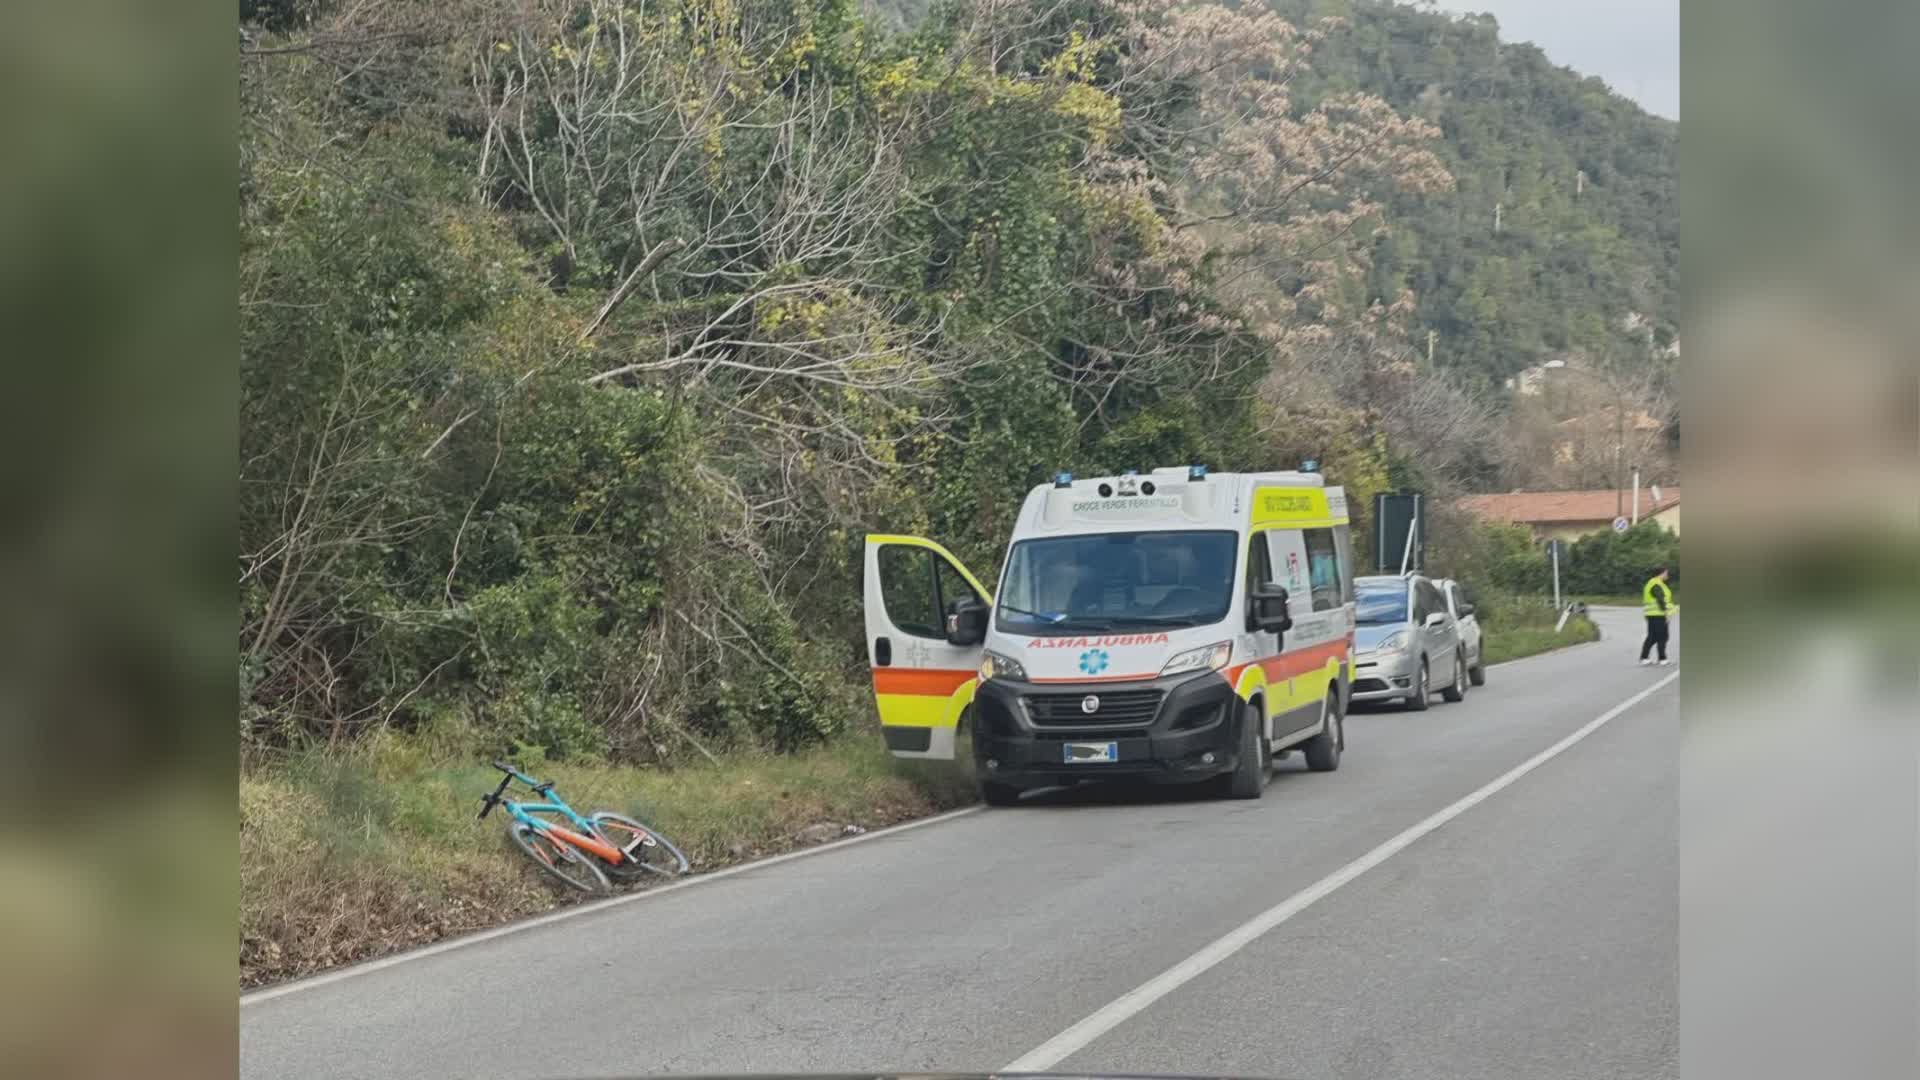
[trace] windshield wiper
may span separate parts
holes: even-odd
[[[1114,621],[1110,619],[1069,617],[1063,616],[1050,625],[1064,629],[1074,629],[1098,632],[1105,632],[1114,629]]]
[[[1118,625],[1169,627],[1191,627],[1203,625],[1213,620],[1203,621],[1201,617],[1191,615],[1169,616],[1143,615],[1139,616],[1123,616],[1113,621]]]
[[[1058,623],[1068,618],[1064,614],[1054,613],[1045,613],[1029,610],[1002,601],[1000,608],[1001,612],[1031,617],[1052,624]]]
[[[1063,613],[1046,613],[1030,610],[1003,601],[998,608],[1003,613],[1027,617],[1041,621],[1049,628],[1101,632],[1112,630],[1117,620],[1094,617],[1076,617]]]

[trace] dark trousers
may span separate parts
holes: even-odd
[[[1667,645],[1669,638],[1669,621],[1667,616],[1661,615],[1646,615],[1647,630],[1640,654],[1640,659],[1645,660],[1657,646],[1659,660],[1667,660]]]

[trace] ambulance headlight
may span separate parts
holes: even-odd
[[[992,651],[985,651],[978,672],[979,680],[983,682],[996,678],[1024,681],[1028,677],[1022,664],[1017,660]]]
[[[1179,653],[1172,657],[1162,669],[1161,675],[1166,676],[1185,672],[1205,670],[1220,670],[1226,666],[1231,656],[1231,642],[1223,642]]]

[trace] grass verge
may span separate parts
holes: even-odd
[[[340,753],[313,752],[243,771],[240,788],[241,848],[240,974],[243,987],[275,982],[366,959],[560,907],[583,897],[554,889],[508,841],[497,815],[478,823],[479,800],[500,778],[485,762],[438,757],[428,743],[388,735]],[[676,840],[699,872],[835,838],[849,826],[873,829],[970,803],[974,795],[961,770],[946,765],[895,762],[872,736],[852,735],[826,747],[793,756],[740,755],[709,765],[668,770],[593,763],[520,763],[584,813],[603,808],[636,816]]]
[[[1586,615],[1573,615],[1559,631],[1554,630],[1559,615],[1550,603],[1531,598],[1518,598],[1493,604],[1481,622],[1483,633],[1483,663],[1495,664],[1599,639],[1599,631]]]
[[[561,907],[583,898],[552,886],[506,839],[501,820],[475,821],[479,797],[495,785],[500,774],[456,747],[387,733],[338,752],[313,751],[243,770],[240,786],[240,980],[253,987],[375,957]],[[854,734],[824,747],[793,756],[735,755],[710,764],[672,769],[642,768],[593,762],[521,763],[584,813],[602,808],[628,814],[661,829],[680,845],[700,872],[836,838],[850,825],[870,830],[973,802],[965,764],[897,762],[871,734]],[[1597,639],[1597,628],[1584,616],[1575,616],[1556,634],[1554,608],[1536,598],[1512,598],[1484,605],[1485,663],[1497,663]]]

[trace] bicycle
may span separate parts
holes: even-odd
[[[497,761],[491,765],[506,774],[493,792],[482,797],[483,807],[476,820],[484,819],[495,806],[504,806],[509,816],[508,833],[515,845],[555,878],[580,891],[597,894],[610,891],[614,881],[626,883],[654,876],[671,879],[689,871],[689,861],[669,839],[637,820],[605,810],[582,816],[554,792],[554,781],[538,782],[509,764]],[[529,804],[504,797],[507,789],[517,779],[544,801]],[[565,824],[538,815],[558,816]]]

